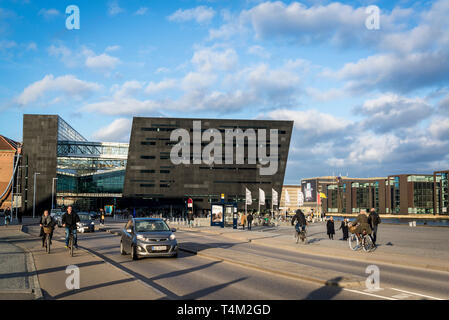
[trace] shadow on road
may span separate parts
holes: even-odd
[[[305,300],[329,300],[333,298],[337,295],[343,290],[342,288],[338,286],[334,286],[326,285],[327,286],[320,287],[320,288],[309,293]],[[337,277],[329,280],[328,279],[328,283],[333,283],[337,282],[338,283],[344,279],[341,277]]]

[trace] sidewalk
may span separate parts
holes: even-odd
[[[321,256],[351,260],[364,261],[372,263],[381,263],[425,269],[449,272],[449,260],[445,259],[446,252],[441,252],[437,250],[434,252],[427,252],[426,256],[422,255],[422,251],[413,246],[409,248],[395,248],[395,246],[386,244],[378,247],[374,252],[368,253],[360,251],[355,252],[350,250],[346,241],[333,240],[333,241],[325,239],[326,235],[322,232],[316,232],[313,230],[309,230],[308,245],[296,244],[293,237],[293,233],[287,234],[274,231],[250,231],[238,229],[238,230],[227,228],[210,227],[190,228],[181,226],[177,229],[192,232],[201,232],[209,234],[213,234],[239,241],[244,241],[263,246],[287,250],[295,252]],[[335,239],[340,238],[337,234]]]
[[[37,299],[42,297],[41,291],[34,271],[34,263],[32,255],[22,248],[13,243],[21,238],[18,236],[21,226],[2,226],[0,229],[0,300],[8,300],[12,299],[29,300]]]
[[[76,250],[74,257],[70,257],[61,240],[63,235],[55,232],[51,253],[47,254],[41,246],[40,238],[36,237],[38,227],[24,227],[31,231],[32,235],[23,232],[17,227],[7,231],[4,226],[0,228],[0,256],[4,260],[0,265],[0,299],[7,299],[8,295],[12,299],[33,299],[37,298],[52,299],[86,300],[129,299],[136,300],[159,299],[166,296],[162,293],[96,256],[82,249]],[[79,268],[80,276],[80,289],[67,289],[66,281],[69,276],[66,272],[66,268],[70,265],[74,265]],[[42,294],[40,297],[23,295],[24,290],[30,289],[26,285],[31,283],[30,276],[34,276]],[[27,251],[32,258],[32,267],[24,270],[24,256]],[[18,292],[22,295],[12,295],[11,290]]]

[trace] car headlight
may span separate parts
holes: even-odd
[[[91,225],[94,225],[94,222],[92,220]]]
[[[146,238],[142,235],[137,235],[136,237],[137,239],[142,241],[146,241]]]
[[[171,234],[169,237],[170,240],[175,240],[176,238],[175,234]]]
[[[78,227],[82,226],[82,223],[78,222],[76,224]]]

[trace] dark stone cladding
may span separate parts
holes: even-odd
[[[210,209],[210,201],[218,200],[223,192],[227,201],[239,199],[238,205],[240,209],[244,207],[245,187],[251,190],[253,199],[258,199],[258,188],[265,190],[266,204],[260,209],[271,209],[271,189],[273,188],[278,192],[280,200],[293,125],[293,121],[210,119],[176,118],[156,118],[134,117],[132,127],[123,195],[127,207],[151,207],[170,203],[182,205],[188,196],[193,198],[196,209]],[[269,129],[278,129],[278,142],[280,146],[278,150],[280,159],[277,173],[271,176],[261,176],[257,164],[230,164],[212,165],[202,164],[174,165],[170,159],[170,153],[173,143],[170,143],[170,134],[172,130],[179,128],[187,129],[190,133],[190,138],[192,143],[193,120],[201,120],[201,129],[215,128],[219,130],[239,128],[243,130],[250,128],[255,129],[267,129],[267,139],[269,139]],[[253,200],[253,204],[249,209],[257,209],[257,200]],[[247,146],[245,146],[245,156],[247,151]],[[224,131],[222,137],[224,144]]]
[[[51,210],[52,179],[56,177],[57,155],[58,115],[39,115],[25,114],[23,117],[23,152],[22,165],[28,164],[28,170],[24,168],[22,177],[23,194],[22,209],[25,215],[31,215],[33,208],[34,176],[35,171],[41,173],[36,176],[36,216],[41,215],[44,209]]]

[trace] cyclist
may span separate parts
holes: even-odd
[[[296,213],[292,219],[291,223],[293,226],[296,220],[297,222],[295,228],[298,233],[301,231],[305,231],[305,228],[307,224],[308,224],[304,215],[304,214],[301,209],[297,209]]]
[[[65,229],[66,235],[66,246],[64,247],[68,248],[69,240],[69,235],[71,231],[73,235],[73,244],[76,249],[78,248],[77,241],[77,223],[81,221],[77,213],[73,212],[72,206],[68,206],[67,208],[67,212],[62,216],[62,224]]]
[[[352,225],[356,226],[355,233],[360,240],[360,235],[364,230],[369,236],[371,233],[371,228],[369,223],[367,211],[363,209],[361,209],[359,214],[356,219],[352,224]]]
[[[53,218],[53,217],[50,216],[48,210],[45,210],[40,220],[40,235],[38,236],[42,237],[42,247],[44,247],[45,241],[45,234],[43,228],[44,227],[50,227],[52,230],[50,234],[50,244],[52,244],[52,240],[54,227],[56,223],[55,222]]]

